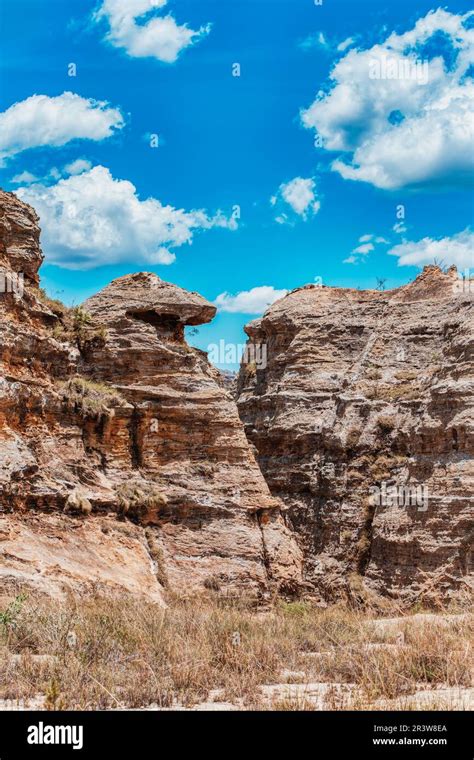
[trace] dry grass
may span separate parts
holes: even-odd
[[[419,376],[419,371],[407,370],[403,370],[395,373],[395,378],[399,380],[408,381],[416,380]]]
[[[67,314],[68,308],[60,300],[49,297],[46,292],[43,288],[38,288],[35,293],[39,300],[57,316],[61,318]]]
[[[377,419],[377,424],[380,429],[384,433],[389,433],[393,431],[396,427],[397,422],[395,417],[387,415],[380,415]]]
[[[357,685],[357,704],[369,706],[379,698],[393,698],[414,693],[418,687],[429,688],[439,685],[467,686],[471,683],[470,658],[474,629],[469,616],[453,617],[450,624],[421,623],[407,615],[402,622],[404,645],[394,644],[394,632],[371,627],[365,614],[338,605],[323,611],[303,602],[278,603],[266,612],[259,611],[243,600],[222,599],[211,593],[206,598],[173,600],[166,611],[142,600],[94,596],[72,599],[60,605],[51,600],[29,596],[12,602],[0,617],[0,699],[29,699],[41,692],[50,708],[85,709],[144,706],[154,703],[164,708],[178,702],[187,706],[208,699],[211,690],[220,690],[221,698],[247,706],[266,707],[258,687],[280,682],[283,668],[303,672],[308,683],[321,682]],[[312,709],[307,699],[295,703],[283,698],[278,709]],[[11,654],[23,655],[12,664]],[[37,654],[51,655],[38,661]]]
[[[420,398],[421,390],[415,385],[406,381],[395,385],[384,385],[377,382],[375,384],[366,388],[365,394],[368,399],[375,400],[381,400],[389,402],[416,400]]]
[[[118,501],[120,514],[126,515],[130,518],[140,519],[145,516],[150,509],[164,507],[167,503],[167,499],[165,495],[161,493],[158,487],[136,480],[123,482],[116,490]]]
[[[368,379],[373,380],[379,380],[382,378],[382,374],[380,370],[376,367],[370,367],[366,369],[365,375]]]
[[[371,477],[375,482],[379,482],[383,480],[387,480],[392,477],[394,472],[406,465],[406,457],[390,453],[389,455],[383,454],[378,455],[369,467],[369,472]]]
[[[256,362],[252,361],[242,365],[242,367],[246,374],[251,377],[255,377],[257,372],[257,367]]]
[[[83,307],[79,306],[69,308],[65,306],[59,301],[54,301],[48,298],[43,291],[42,299],[45,304],[55,313],[58,318],[58,322],[53,329],[53,335],[57,340],[75,343],[80,350],[84,352],[93,347],[105,345],[107,338],[107,329],[102,325],[95,325],[91,316]]]
[[[69,409],[80,413],[85,417],[90,417],[95,418],[103,416],[110,416],[113,408],[123,404],[123,400],[119,393],[113,388],[102,383],[94,382],[81,377],[74,377],[67,381],[60,384],[60,393],[63,401]]]
[[[321,670],[322,680],[329,678],[337,682],[352,682],[360,686],[368,702],[381,698],[391,699],[411,694],[418,689],[442,685],[449,686],[468,687],[472,685],[471,659],[474,629],[471,623],[453,621],[452,627],[440,626],[432,622],[421,624],[408,618],[403,627],[406,631],[403,646],[390,642],[367,642],[362,646],[333,649],[322,664]]]
[[[420,389],[412,383],[406,382],[402,382],[399,384],[385,387],[380,390],[379,398],[388,401],[394,401],[415,400],[420,398]]]
[[[346,449],[352,449],[356,447],[359,441],[362,434],[362,429],[359,427],[351,427],[348,431],[346,438]]]

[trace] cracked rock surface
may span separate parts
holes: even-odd
[[[266,366],[242,365],[238,383],[238,405],[248,438],[256,445],[260,467],[273,495],[288,506],[288,520],[304,553],[304,586],[322,602],[374,592],[405,602],[446,600],[472,586],[472,538],[474,507],[474,282],[463,282],[453,267],[447,273],[429,265],[412,283],[391,291],[364,291],[310,285],[292,292],[269,308],[263,317],[247,325],[251,356],[266,353]]]
[[[183,327],[211,321],[216,309],[202,297],[162,281],[155,274],[139,273],[120,278],[87,301],[75,315],[64,315],[64,307],[51,302],[39,292],[37,271],[42,261],[36,212],[10,193],[0,193],[0,266],[3,273],[25,272],[24,291],[0,294],[0,573],[3,583],[27,582],[53,594],[68,586],[121,588],[161,600],[165,588],[182,594],[205,588],[237,593],[245,591],[259,598],[276,589],[291,592],[300,587],[301,553],[282,516],[282,505],[270,494],[244,432],[235,403],[202,352],[187,346]]]

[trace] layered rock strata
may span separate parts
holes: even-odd
[[[118,279],[73,312],[46,298],[39,288],[38,269],[42,262],[37,214],[12,194],[0,192],[0,277],[9,284],[0,295],[0,572],[3,584],[29,583],[54,594],[68,587],[102,586],[143,593],[160,602],[165,589],[180,593],[207,588],[234,593],[245,591],[258,597],[277,590],[292,592],[300,585],[300,552],[282,517],[281,504],[270,494],[247,441],[234,403],[203,353],[189,347],[184,338],[184,326],[209,322],[216,309],[198,295],[161,281],[155,274],[139,273]]]
[[[403,601],[448,599],[472,586],[472,546],[474,507],[474,282],[461,279],[454,268],[445,272],[431,265],[412,283],[392,291],[368,291],[310,286],[296,290],[274,304],[261,319],[248,324],[249,355],[264,356],[266,362],[243,364],[239,378],[238,405],[248,438],[256,445],[260,467],[273,495],[283,500],[289,509],[288,520],[304,553],[304,579],[307,590],[323,602],[373,591]]]
[[[237,382],[239,417],[231,387],[209,363],[205,354],[187,345],[184,328],[209,322],[216,312],[210,302],[145,272],[119,278],[74,311],[48,299],[39,287],[38,271],[42,261],[37,214],[12,194],[0,192],[0,573],[4,590],[26,584],[51,593],[100,587],[144,594],[162,604],[168,592],[186,593],[206,589],[264,597],[270,593],[308,593],[322,603],[377,594],[404,602],[445,601],[469,589],[472,578],[472,542],[474,471],[473,283],[460,279],[456,271],[429,267],[411,284],[386,293],[308,286],[292,292],[246,328],[251,346]]]

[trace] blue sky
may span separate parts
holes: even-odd
[[[243,343],[243,326],[281,292],[321,278],[323,284],[367,288],[376,287],[376,277],[386,278],[386,288],[406,283],[435,258],[462,269],[472,265],[472,195],[468,141],[469,102],[472,110],[473,33],[467,2],[450,2],[441,12],[433,2],[362,0],[324,0],[320,7],[310,0],[153,0],[108,0],[93,3],[84,0],[3,0],[1,9],[3,48],[0,76],[0,183],[37,207],[41,214],[46,261],[40,273],[48,293],[76,304],[121,274],[145,269],[221,304],[213,325],[204,326],[189,340],[203,349],[216,340]],[[367,78],[367,65],[383,56],[411,63],[410,73],[383,80]],[[416,60],[430,64],[428,83],[405,80],[417,76]],[[396,219],[399,205],[405,208],[405,220]],[[158,135],[159,148],[150,147],[151,135]],[[76,65],[76,76],[67,75],[70,63]],[[240,76],[232,76],[235,63],[240,64]]]

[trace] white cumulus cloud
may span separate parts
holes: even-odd
[[[348,257],[343,260],[343,263],[354,265],[364,263],[367,261],[368,254],[375,250],[377,245],[390,245],[389,241],[383,237],[372,234],[365,234],[359,237],[359,241],[360,245],[355,248]]]
[[[196,42],[209,33],[210,25],[204,25],[198,30],[193,30],[185,24],[179,25],[171,14],[161,15],[161,11],[167,6],[167,0],[104,0],[92,18],[97,21],[104,19],[108,22],[109,30],[106,38],[113,46],[124,49],[130,57],[153,57],[163,62],[170,63],[175,62],[181,51]]]
[[[359,263],[359,259],[355,256],[351,254],[350,256],[343,260],[343,263],[348,264],[355,264]]]
[[[31,184],[39,179],[37,176],[26,170],[12,177],[11,183],[16,184]]]
[[[74,175],[79,174],[85,171],[89,171],[92,167],[91,161],[84,159],[77,159],[64,166],[64,172],[70,175]]]
[[[204,210],[187,211],[164,205],[154,197],[141,201],[132,182],[114,178],[108,169],[99,165],[87,171],[62,179],[53,185],[36,184],[18,190],[17,195],[35,208],[41,219],[43,248],[48,262],[70,269],[89,269],[104,265],[125,262],[156,264],[171,264],[176,255],[170,250],[192,242],[195,232],[216,227],[236,229],[237,225],[234,219],[229,219],[219,212],[210,218]]]
[[[469,28],[469,13],[459,15],[438,9],[419,19],[413,28],[404,34],[390,34],[384,42],[365,50],[353,49],[336,62],[330,73],[331,85],[327,91],[320,91],[312,105],[301,113],[303,125],[317,131],[326,150],[341,152],[341,156],[333,161],[332,168],[344,178],[366,182],[383,189],[394,189],[407,186],[421,187],[429,183],[441,185],[463,184],[468,182],[474,165],[472,142],[471,114],[474,102],[474,83],[468,72],[474,61],[474,29]],[[455,64],[446,62],[441,54],[423,61],[423,47],[436,35],[441,35],[450,47]]]
[[[456,265],[459,270],[474,267],[474,234],[471,230],[467,229],[459,233],[439,239],[426,237],[416,242],[406,241],[390,249],[389,254],[397,256],[399,266],[423,266],[437,262],[447,266]]]
[[[342,52],[346,51],[345,50],[353,45],[355,41],[353,37],[349,37],[344,40],[337,45],[337,51]]]
[[[355,248],[353,252],[354,254],[358,254],[365,255],[369,253],[374,250],[374,245],[371,243],[365,243]]]
[[[27,149],[45,146],[62,146],[74,139],[88,139],[98,141],[109,137],[124,126],[124,120],[120,110],[111,107],[107,102],[84,98],[72,92],[64,92],[61,96],[51,97],[44,95],[33,95],[25,100],[16,103],[0,114],[0,166],[8,158]]]
[[[311,216],[317,214],[320,209],[320,202],[317,198],[316,185],[314,178],[305,178],[297,177],[287,183],[281,184],[276,195],[271,198],[271,204],[274,206],[281,206],[283,202],[288,205],[295,214],[305,220]],[[287,213],[282,213],[275,219],[280,223],[290,222]]]
[[[285,296],[288,291],[275,289],[273,286],[259,286],[247,291],[242,291],[234,295],[225,292],[217,296],[214,302],[219,311],[232,313],[255,314],[261,314],[272,304],[277,300]]]

